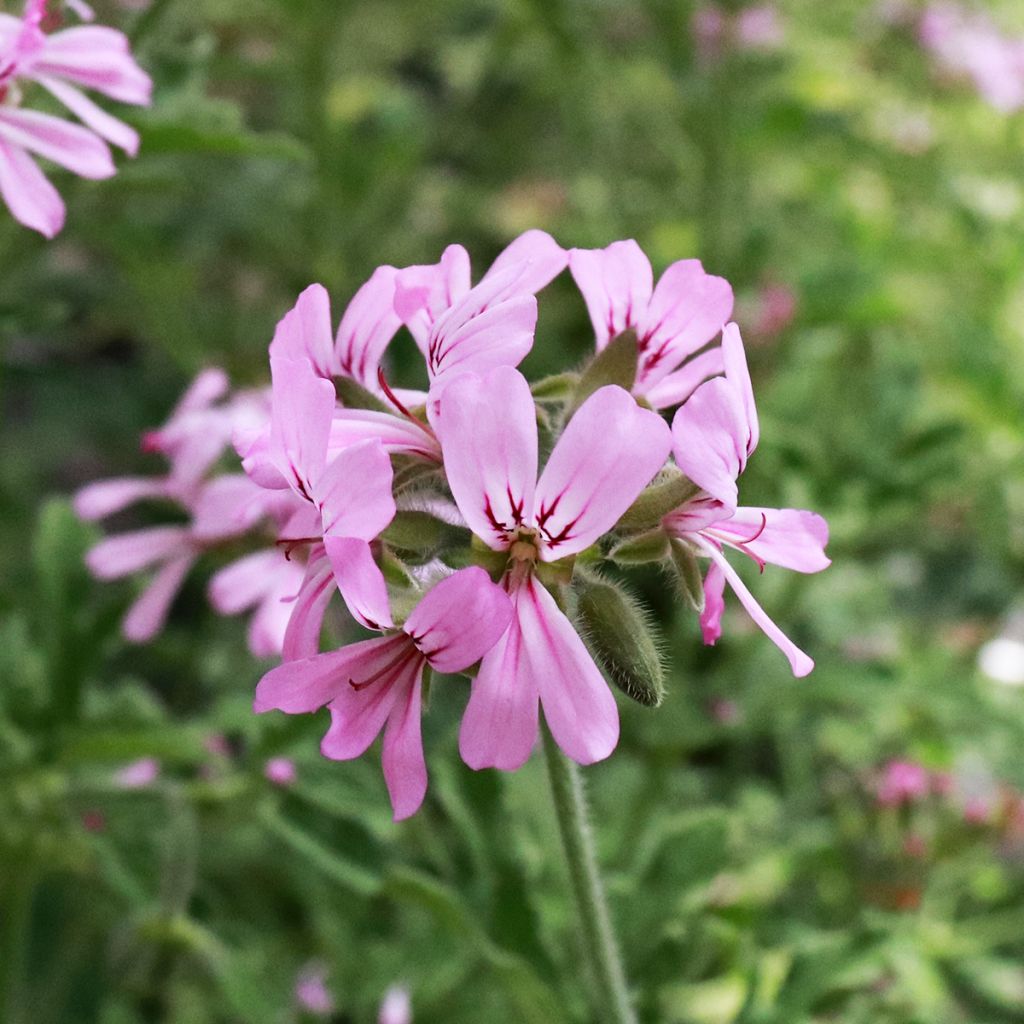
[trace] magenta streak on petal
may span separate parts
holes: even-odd
[[[389,675],[397,676],[405,667],[410,660],[425,657],[405,634],[399,634],[393,639],[401,645],[397,655],[367,679],[358,681],[349,678],[349,685],[357,692],[365,689]]]
[[[378,367],[377,374],[378,383],[387,398],[396,408],[400,414],[425,433],[431,440],[436,442],[435,434],[432,429],[412,414],[395,394],[389,385],[387,381],[382,368]]]
[[[761,524],[752,537],[736,540],[710,526],[700,531],[706,537],[711,538],[742,552],[753,560],[758,566],[761,573],[765,571],[766,561],[748,549],[748,545],[757,540],[764,532],[767,526],[767,517],[765,513],[761,513]]]

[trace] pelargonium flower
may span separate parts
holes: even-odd
[[[918,762],[902,760],[893,760],[886,765],[877,789],[877,799],[880,804],[887,806],[896,806],[923,798],[928,794],[930,787],[930,777],[927,769]]]
[[[815,663],[788,639],[767,615],[724,556],[724,548],[730,547],[752,558],[762,570],[767,562],[804,573],[819,572],[831,563],[823,552],[828,538],[828,526],[820,516],[806,510],[739,507],[737,481],[759,440],[759,426],[749,374],[738,327],[731,323],[725,329],[722,349],[726,373],[701,385],[675,415],[672,426],[675,462],[699,489],[694,496],[662,519],[666,533],[685,542],[712,561],[704,581],[705,607],[700,619],[705,644],[714,644],[720,635],[726,581],[752,618],[787,657],[796,676],[807,675]]]
[[[538,565],[577,555],[608,532],[664,463],[670,446],[669,428],[657,414],[641,409],[627,392],[615,386],[602,387],[585,401],[564,429],[538,481],[538,439],[535,404],[524,376],[509,367],[501,367],[482,377],[471,373],[458,377],[442,392],[438,428],[450,490],[469,528],[489,547],[509,556],[502,582],[516,611],[508,631],[483,659],[462,724],[459,743],[464,760],[472,767],[518,768],[529,757],[538,733],[538,702],[557,742],[568,755],[582,764],[608,757],[618,739],[618,713],[612,694],[576,630],[537,576]]]
[[[46,35],[43,26],[48,0],[28,0],[22,18],[0,13],[0,194],[16,220],[52,239],[62,228],[66,211],[59,194],[36,164],[33,156],[42,156],[84,178],[105,179],[116,172],[107,141],[134,156],[140,143],[134,129],[104,111],[79,88],[93,89],[125,104],[149,105],[152,82],[132,58],[128,38],[117,30],[99,26],[78,26]],[[37,82],[83,123],[76,123],[22,107],[22,83]]]
[[[733,292],[727,280],[706,273],[698,259],[684,260],[669,265],[655,287],[650,262],[634,240],[624,240],[596,250],[574,249],[569,252],[569,268],[585,299],[600,350],[629,329],[636,333],[638,363],[632,392],[657,409],[674,406],[685,400],[702,381],[724,370],[719,347],[704,348],[718,336],[733,310]]]
[[[380,623],[385,635],[301,660],[287,662],[266,674],[258,684],[254,707],[257,712],[277,709],[290,713],[311,712],[328,705],[333,722],[320,747],[326,757],[343,760],[360,757],[384,728],[383,769],[397,821],[412,815],[419,807],[426,792],[427,778],[420,727],[422,678],[427,665],[444,674],[464,671],[487,653],[506,630],[513,613],[508,599],[481,568],[470,567],[459,571],[435,584],[421,599],[400,629],[395,629],[389,617]]]

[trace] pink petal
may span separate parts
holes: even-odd
[[[260,713],[274,709],[290,713],[313,712],[340,696],[356,695],[350,682],[370,679],[387,668],[408,644],[408,639],[403,635],[374,638],[306,659],[287,662],[265,674],[257,685],[253,711]],[[366,697],[380,689],[387,690],[385,680],[371,685],[365,692]]]
[[[425,425],[420,426],[406,418],[372,410],[340,409],[335,412],[331,427],[329,446],[329,453],[368,439],[378,439],[388,454],[408,454],[433,461],[441,462],[440,446],[431,429]]]
[[[752,619],[786,656],[790,663],[794,676],[799,677],[806,676],[814,667],[814,661],[787,638],[775,623],[769,618],[724,556],[714,545],[698,538],[697,543],[721,570],[729,584]]]
[[[512,593],[514,613],[508,628],[484,657],[477,675],[473,682],[469,701],[462,719],[459,738],[460,753],[465,763],[475,770],[492,767],[504,770],[516,770],[528,760],[537,739],[539,695],[537,667],[530,663],[530,652],[524,650],[523,633],[517,608],[522,590]]]
[[[148,105],[151,97],[152,85],[150,78],[138,65],[131,55],[129,41],[123,33],[104,26],[80,26],[55,33],[48,37],[44,51],[33,64],[33,73],[53,75],[69,79],[84,87],[94,89],[118,101],[138,105]]]
[[[8,107],[0,107],[0,135],[9,143],[44,157],[82,177],[93,179],[101,179],[113,176],[116,172],[108,147],[97,135],[85,128],[53,116],[35,111]]]
[[[738,543],[760,560],[799,572],[812,573],[821,571],[832,563],[824,551],[828,538],[828,525],[821,516],[807,510],[741,507],[726,521],[715,523],[714,533],[733,543]]]
[[[336,694],[330,705],[332,723],[321,744],[321,751],[327,758],[345,760],[361,756],[377,736],[395,705],[407,695],[422,672],[423,661],[405,634],[394,636],[367,641],[353,646],[361,648],[371,644],[379,645],[371,657],[363,656],[361,665],[348,665],[344,674],[345,684]],[[337,655],[320,655],[321,659]]]
[[[77,89],[65,82],[49,76],[38,76],[37,80],[87,127],[104,139],[122,149],[130,156],[136,156],[139,146],[139,136],[136,130],[117,118],[110,115]]]
[[[518,236],[500,253],[484,276],[483,280],[500,273],[513,266],[522,265],[517,288],[524,293],[535,294],[543,288],[567,266],[568,254],[547,232],[536,229],[530,229]]]
[[[99,542],[86,554],[86,563],[91,572],[100,579],[114,579],[129,575],[157,562],[191,553],[192,547],[187,528],[166,526],[150,528],[109,537]]]
[[[170,421],[175,421],[189,413],[206,409],[219,399],[225,396],[230,388],[230,381],[225,371],[218,367],[207,367],[197,373],[179,400],[170,417]]]
[[[80,489],[74,496],[73,503],[76,514],[82,519],[91,521],[100,519],[119,511],[143,499],[165,497],[167,490],[166,480],[158,478],[116,478],[93,482]]]
[[[293,612],[295,595],[301,583],[302,569],[294,563],[288,563],[288,573],[282,573],[258,605],[250,620],[247,636],[248,649],[257,657],[269,657],[282,654],[287,629]]]
[[[303,578],[293,605],[282,644],[282,657],[286,661],[312,657],[318,652],[323,621],[326,609],[336,588],[332,566],[322,545],[313,545],[309,554]]]
[[[0,194],[15,219],[23,225],[39,232],[48,238],[53,238],[63,227],[65,215],[64,204],[56,190],[24,149],[9,144],[0,137]]]
[[[584,298],[595,332],[598,350],[602,348],[614,337],[629,328],[637,325],[651,298],[653,286],[653,274],[648,260],[634,239],[614,242],[604,249],[572,249],[569,253],[569,268]]]
[[[619,732],[618,711],[613,695],[582,641],[551,595],[542,585],[531,577],[524,584],[516,606],[522,637],[522,648],[525,664],[521,671],[533,678],[533,685],[539,692],[545,718],[557,743],[568,756],[584,765],[606,758],[617,744]]]
[[[679,366],[683,359],[700,349],[720,333],[732,311],[733,295],[731,287],[725,279],[706,274],[699,260],[683,260],[670,265],[659,280],[647,309],[637,325],[640,353],[637,386],[644,391]]]
[[[718,564],[713,562],[709,567],[704,580],[703,588],[705,605],[700,617],[700,625],[702,632],[702,638],[705,645],[713,646],[721,636],[721,619],[725,609],[724,594],[726,581],[724,573]]]
[[[527,381],[513,368],[503,366],[484,377],[468,375],[455,379],[442,394],[438,427],[450,489],[469,528],[495,550],[504,550],[508,545],[508,533],[521,524],[532,525],[537,465],[537,428],[534,402]]]
[[[329,295],[321,284],[312,284],[301,293],[292,308],[278,323],[270,347],[270,357],[291,360],[308,360],[317,376],[330,380],[335,371],[336,363],[334,355]]]
[[[348,537],[326,536],[324,540],[324,546],[332,566],[335,580],[348,609],[355,619],[367,628],[376,630],[393,627],[385,581],[382,573],[373,558],[369,544],[364,540]]]
[[[377,371],[386,348],[402,323],[394,308],[395,280],[398,271],[393,267],[385,265],[378,268],[354,295],[343,316],[337,333],[336,346],[336,362],[344,373],[376,392],[378,388]]]
[[[747,454],[746,447],[749,433],[741,395],[725,378],[719,377],[702,384],[676,413],[672,423],[673,451],[678,467],[698,486],[731,508],[735,508],[738,500],[736,480],[745,467]]]
[[[421,723],[422,662],[417,662],[412,676],[411,685],[406,681],[398,692],[385,729],[382,753],[383,772],[390,797],[396,822],[408,818],[418,810],[424,798],[427,786],[427,774],[422,744]]]
[[[208,595],[212,606],[220,615],[234,615],[254,606],[274,588],[278,577],[282,572],[301,571],[286,559],[283,553],[274,549],[253,552],[232,562],[213,575],[208,586]]]
[[[748,456],[756,449],[759,438],[759,424],[752,386],[742,341],[738,327],[735,323],[730,323],[724,328],[722,348],[726,378],[737,390],[741,396],[746,420],[748,437],[746,448]]]
[[[145,643],[152,639],[164,626],[170,607],[194,561],[191,553],[171,560],[162,566],[155,576],[129,610],[122,624],[122,631],[126,639],[135,643]]]
[[[447,673],[462,671],[479,660],[490,650],[505,631],[512,616],[512,606],[504,591],[492,582],[485,571],[477,567],[469,567],[456,572],[432,587],[409,616],[403,628],[416,642],[418,648],[437,671]]]
[[[258,486],[265,489],[280,490],[290,489],[290,482],[277,467],[271,441],[271,425],[268,423],[262,426],[249,426],[236,429],[232,438],[232,443],[241,460],[243,470]]]
[[[378,439],[370,439],[342,449],[328,465],[312,494],[322,511],[324,536],[355,537],[368,541],[377,537],[393,520],[396,508],[392,492],[393,473],[390,459]]]
[[[271,357],[273,392],[273,406],[271,426],[270,456],[274,464],[301,496],[311,499],[324,469],[331,422],[335,405],[335,393],[333,383],[317,376],[308,361]]]
[[[202,487],[193,509],[193,532],[196,537],[205,540],[220,540],[240,535],[248,531],[266,515],[268,493],[243,473],[233,473],[218,476]]]
[[[438,264],[411,266],[399,271],[395,278],[394,311],[406,325],[422,351],[426,353],[429,335],[434,322],[447,310],[469,292],[471,284],[469,255],[461,245],[450,245],[444,252]]]
[[[642,394],[655,409],[664,409],[678,405],[687,400],[696,388],[706,380],[725,372],[725,366],[722,348],[716,345],[686,362],[682,368],[667,375],[651,387],[643,389]],[[639,388],[634,388],[634,392],[640,392]]]
[[[671,445],[671,433],[659,415],[639,407],[631,395],[617,386],[607,386],[592,394],[574,415],[555,446],[537,486],[536,520],[542,539],[541,556],[544,561],[553,561],[587,548],[612,527],[664,464]]]

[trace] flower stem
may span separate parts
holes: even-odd
[[[630,1003],[620,954],[613,930],[604,889],[600,878],[582,779],[578,766],[562,754],[545,723],[542,732],[547,766],[557,818],[579,916],[581,936],[599,998],[598,1016],[610,1024],[636,1024],[636,1016]]]

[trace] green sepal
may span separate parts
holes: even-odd
[[[414,587],[415,583],[405,563],[387,548],[383,548],[380,560],[380,568],[387,584],[400,589]]]
[[[672,563],[675,569],[680,593],[698,614],[704,611],[705,599],[701,569],[693,549],[688,543],[678,538],[672,537],[669,542],[671,551]]]
[[[333,378],[338,398],[345,408],[369,410],[394,414],[395,410],[375,394],[352,378],[347,376],[340,375]]]
[[[568,584],[572,581],[574,568],[576,560],[576,555],[555,562],[547,563],[539,561],[535,563],[534,573],[541,582],[549,587]]]
[[[428,663],[423,666],[421,693],[421,707],[424,714],[429,710],[433,676],[433,670],[431,665]]]
[[[662,517],[682,505],[698,493],[699,488],[674,467],[663,470],[639,496],[616,524],[615,531],[632,533],[650,530],[660,525]]]
[[[393,470],[393,491],[396,496],[414,490],[423,490],[442,480],[443,476],[441,468],[438,464],[410,456],[393,456],[392,460]]]
[[[607,557],[621,565],[637,565],[663,561],[670,556],[669,539],[663,530],[656,529],[645,533],[628,537],[616,544],[610,551]]]
[[[592,360],[583,372],[572,394],[572,400],[566,412],[566,420],[599,388],[609,385],[617,385],[628,391],[632,390],[636,378],[638,353],[636,331],[629,329],[616,336]]]
[[[579,383],[579,374],[571,372],[566,372],[548,376],[531,385],[531,393],[536,402],[562,402],[569,398]]]
[[[467,565],[474,565],[484,568],[496,582],[504,572],[508,562],[508,552],[493,550],[474,534],[471,538],[468,550],[469,558],[462,564]],[[460,554],[467,549],[457,549],[456,554]],[[446,555],[447,564],[452,564]]]
[[[469,531],[444,521],[423,510],[399,510],[381,536],[383,540],[403,556],[407,561],[422,562],[428,561],[445,548],[468,545],[470,537]]]
[[[662,702],[665,691],[663,667],[647,613],[637,600],[617,583],[590,573],[578,575],[574,583],[576,598],[575,618],[578,627],[589,648],[612,682],[628,696],[645,706],[656,707]]]

